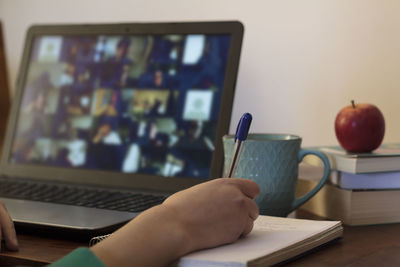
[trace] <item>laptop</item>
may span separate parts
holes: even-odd
[[[28,31],[1,158],[0,199],[6,206],[17,227],[33,227],[102,232],[114,229],[133,218],[144,210],[160,203],[169,195],[199,183],[221,176],[223,167],[222,136],[228,132],[243,35],[243,25],[236,21],[214,22],[146,23],[90,25],[34,25]]]

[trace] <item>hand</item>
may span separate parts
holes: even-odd
[[[247,235],[252,230],[254,221],[258,216],[258,208],[253,199],[259,192],[259,188],[255,182],[249,180],[234,178],[220,178],[198,185],[177,193],[168,198],[165,202],[142,213],[107,239],[94,246],[91,250],[108,266],[163,266],[192,251],[233,242],[241,236]]]
[[[240,237],[249,234],[253,227],[253,222],[258,216],[258,208],[253,199],[259,192],[259,188],[255,182],[243,179],[234,179],[225,178],[214,180],[177,193],[168,198],[162,205],[173,210],[177,220],[186,231],[192,246],[186,245],[190,251],[211,247],[233,242]]]
[[[4,239],[5,240],[6,248],[9,250],[13,251],[17,251],[18,249],[18,242],[15,231],[13,222],[9,216],[6,208],[3,203],[0,202],[0,240]],[[1,242],[0,244],[0,249],[1,247]]]

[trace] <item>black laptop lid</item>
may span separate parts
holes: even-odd
[[[222,154],[221,137],[228,131],[243,31],[242,25],[238,22],[199,22],[195,23],[170,23],[95,25],[44,25],[31,27],[28,33],[2,159],[2,168],[7,174],[21,177],[79,183],[174,191],[222,175]]]

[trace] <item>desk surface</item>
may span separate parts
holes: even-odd
[[[332,243],[295,260],[284,266],[400,266],[400,223],[398,224],[375,225],[367,226],[345,226],[343,238],[337,242]]]
[[[287,266],[381,266],[400,266],[400,224],[390,224],[386,225],[360,226],[345,226],[343,240],[329,244],[284,265]],[[87,245],[87,242],[77,242],[30,235],[18,235],[20,247],[19,252],[8,252],[2,251],[0,254],[0,266],[13,266],[17,265],[34,266],[41,266],[54,261],[64,256],[77,247]],[[303,218],[313,218],[313,216],[304,212],[298,212],[296,217]]]
[[[2,267],[19,265],[26,266],[42,266],[55,261],[64,256],[76,248],[82,246],[87,246],[88,242],[76,242],[74,241],[51,238],[25,234],[18,234],[19,247],[19,251],[17,252],[4,251],[2,245],[2,250],[0,254],[0,265]]]

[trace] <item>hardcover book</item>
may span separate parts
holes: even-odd
[[[323,218],[342,221],[345,225],[368,225],[375,224],[396,223],[400,222],[400,196],[400,190],[393,189],[391,190],[352,190],[340,188],[331,184],[325,184],[321,190],[312,198],[299,208]],[[299,196],[303,195],[314,187],[318,181],[307,179],[299,179],[296,194]]]
[[[387,172],[371,173],[361,173],[355,174],[346,172],[336,171],[332,171],[330,175],[329,179],[331,183],[340,187],[344,189],[400,189],[400,171]]]
[[[400,189],[400,171],[383,172],[363,173],[351,173],[342,171],[332,170],[329,176],[328,183],[332,184],[344,189]],[[311,165],[306,163],[302,163],[299,167],[299,176],[304,179],[314,180],[318,180],[322,176],[323,172],[323,167],[319,166]]]
[[[332,168],[334,170],[342,171],[350,173],[368,173],[373,172],[396,171],[400,171],[400,144],[384,144],[371,153],[348,153],[338,146],[314,147],[314,149],[318,149],[325,153],[328,157]],[[320,161],[313,157],[308,157],[305,161],[310,164],[315,165],[321,165]]]

